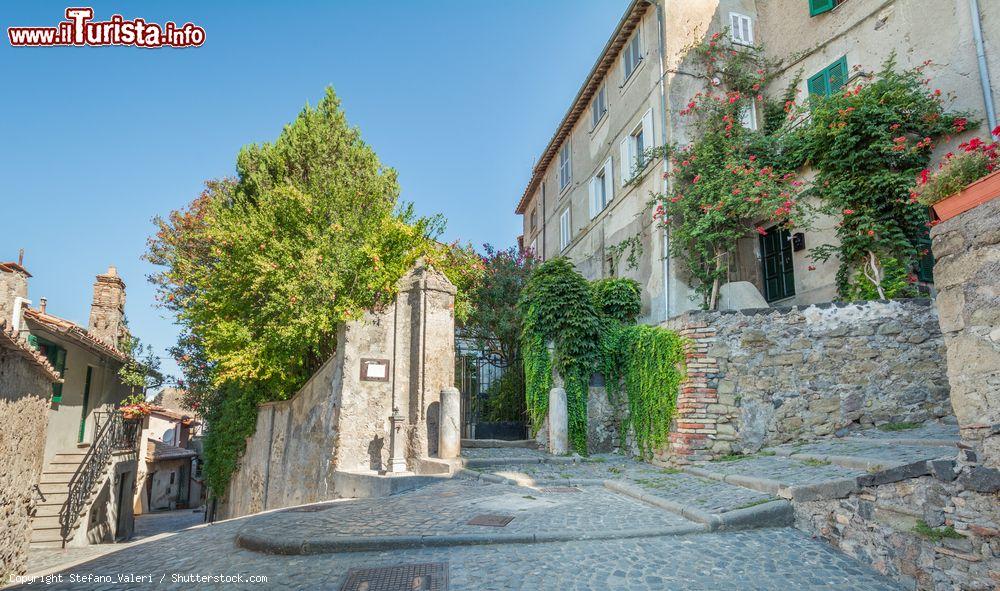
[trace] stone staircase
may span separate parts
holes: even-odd
[[[32,547],[46,547],[61,546],[63,542],[60,514],[68,500],[70,482],[79,469],[81,463],[86,455],[86,449],[74,449],[69,451],[58,453],[49,461],[42,473],[38,489],[44,499],[38,501],[32,523],[32,529],[30,541]],[[71,538],[79,524],[79,515],[75,523],[67,535],[67,539]]]

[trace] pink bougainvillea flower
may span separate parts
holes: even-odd
[[[767,235],[767,231],[761,226],[757,226],[756,229],[756,230],[761,236]]]
[[[855,211],[851,209],[844,209],[843,211],[844,215],[851,215],[855,213]]]
[[[994,129],[991,132],[993,136],[1000,137],[1000,126],[999,126]]]
[[[867,234],[869,235],[867,236],[873,236],[875,235],[875,231],[873,230],[868,230]]]
[[[816,269],[817,268],[813,265],[810,265],[807,267],[809,271],[815,271]]]

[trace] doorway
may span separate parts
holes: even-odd
[[[92,373],[93,367],[88,365],[87,368],[83,396],[81,416],[78,437],[78,443],[83,443],[85,435],[91,386],[92,380]]]

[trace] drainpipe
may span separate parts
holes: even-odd
[[[990,131],[997,127],[997,121],[985,51],[978,0],[969,0],[974,40],[976,47],[979,71],[986,112]]]
[[[659,79],[661,122],[661,140],[664,146],[667,146],[668,134],[667,100],[665,86],[665,26],[664,5],[667,0],[658,0],[656,4],[658,33],[659,60]],[[669,319],[671,314],[670,297],[670,283],[669,278],[670,268],[669,245],[669,228],[665,225],[662,238],[663,242],[663,283],[665,320]],[[662,160],[664,174],[669,171],[669,159],[664,156]],[[667,180],[663,178],[663,188],[665,194]]]

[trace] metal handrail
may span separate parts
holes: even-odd
[[[95,427],[96,434],[94,441],[68,485],[69,491],[68,497],[59,514],[59,520],[63,547],[68,540],[70,532],[86,506],[94,488],[104,476],[113,453],[117,451],[138,451],[139,437],[141,430],[141,421],[125,420],[118,411],[111,413],[109,417],[99,428]]]

